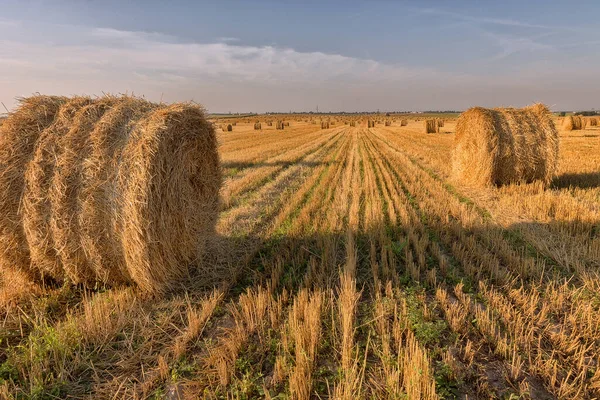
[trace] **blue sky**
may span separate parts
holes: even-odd
[[[59,94],[135,93],[153,100],[176,101],[195,100],[213,112],[314,110],[317,104],[322,111],[460,109],[472,106],[521,106],[539,100],[557,110],[600,108],[600,1],[559,2],[547,1],[261,1],[190,1],[4,0],[0,4],[0,100],[10,108],[15,98],[36,92]]]

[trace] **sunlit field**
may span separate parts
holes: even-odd
[[[436,115],[446,121],[437,133],[425,134],[423,116],[417,115],[369,116],[288,115],[213,119],[218,135],[223,180],[220,211],[215,233],[209,240],[201,269],[192,272],[176,291],[153,297],[126,286],[87,288],[66,284],[58,286],[34,284],[12,271],[3,271],[0,293],[0,398],[177,399],[327,399],[415,399],[480,398],[591,399],[600,397],[600,131],[595,125],[582,130],[560,131],[559,172],[548,188],[539,183],[487,187],[467,187],[451,178],[456,115]],[[279,119],[290,124],[276,130]]]

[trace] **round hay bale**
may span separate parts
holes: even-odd
[[[227,131],[230,132],[234,129],[233,128],[231,124],[228,124],[226,128]]]
[[[27,165],[24,170],[25,184],[23,194],[23,227],[29,248],[32,269],[43,276],[47,275],[60,282],[64,279],[64,273],[57,257],[57,251],[50,226],[51,206],[49,194],[57,158],[63,150],[59,147],[60,138],[68,133],[77,114],[84,107],[90,104],[92,100],[86,97],[74,97],[63,104],[60,108],[54,122],[40,134],[32,160]]]
[[[385,124],[386,128],[387,126],[391,126],[391,121],[387,120],[386,119]]]
[[[0,269],[12,268],[31,274],[29,249],[22,224],[21,199],[25,184],[23,171],[33,157],[35,145],[39,138],[40,132],[52,124],[61,106],[67,99],[63,97],[45,96],[35,96],[19,100],[19,108],[3,120],[3,124],[0,128],[0,167],[2,172],[0,176],[0,237]]]
[[[282,130],[284,129],[284,125],[283,121],[277,121],[276,128],[278,130]]]
[[[207,236],[213,235],[218,211],[221,174],[216,135],[213,124],[207,121],[203,109],[195,105],[179,104],[164,106],[125,96],[120,98],[107,97],[96,100],[79,97],[63,101],[62,105],[54,107],[55,116],[38,125],[32,123],[44,116],[42,104],[36,118],[30,117],[29,130],[38,129],[36,144],[30,146],[29,162],[22,161],[28,157],[5,159],[14,163],[7,169],[19,167],[23,191],[23,207],[15,213],[17,222],[2,231],[23,232],[24,246],[11,248],[21,258],[29,262],[29,270],[39,271],[39,278],[47,274],[60,282],[65,278],[91,286],[97,282],[112,284],[134,283],[143,290],[152,293],[162,293],[174,287],[180,279],[189,273],[189,267],[200,260]],[[14,132],[3,132],[2,138],[13,138],[7,146],[23,145],[18,134],[24,125],[11,125]],[[1,206],[10,210],[6,202]]]
[[[453,177],[462,182],[479,186],[508,184],[518,182],[541,181],[545,184],[549,184],[557,170],[558,154],[558,134],[547,107],[542,104],[536,104],[522,109],[503,108],[489,109],[478,107],[472,108],[461,114],[457,122],[453,153]]]
[[[439,127],[436,120],[432,119],[427,119],[429,120],[425,120],[423,125],[424,127],[424,131],[426,134],[433,133],[439,133]]]
[[[104,283],[121,284],[133,282],[126,265],[123,250],[118,236],[114,228],[119,217],[117,178],[123,150],[137,122],[149,112],[158,108],[158,106],[145,100],[132,97],[122,97],[113,108],[105,112],[101,119],[95,125],[89,136],[91,151],[89,155],[82,163],[83,175],[78,201],[80,213],[78,218],[81,235],[81,245],[88,257],[88,262],[98,281]]]
[[[161,293],[174,287],[177,282],[189,273],[189,265],[197,262],[202,255],[206,239],[213,235],[219,208],[219,191],[222,179],[216,136],[211,124],[207,121],[203,109],[195,105],[176,104],[153,111],[137,125],[123,151],[122,160],[118,168],[120,203],[120,211],[117,228],[124,252],[126,265],[130,275],[137,285],[145,291]]]
[[[260,122],[258,122],[254,124],[254,130],[261,130],[262,128],[262,126]]]
[[[564,118],[562,122],[562,129],[566,131],[579,130],[580,130],[584,128],[583,123],[583,121],[581,116],[575,116],[569,115]]]
[[[404,119],[403,119],[400,121],[400,125],[403,126],[407,126],[408,122],[408,120]]]

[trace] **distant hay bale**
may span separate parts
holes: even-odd
[[[385,124],[386,128],[387,126],[391,126],[391,121],[387,120],[386,119]]]
[[[460,115],[457,122],[453,153],[453,177],[465,183],[482,186],[491,185],[501,185],[519,182],[541,181],[545,184],[549,184],[557,170],[558,154],[558,134],[547,107],[540,103],[520,109],[505,108],[489,109],[478,107],[469,109]]]
[[[564,118],[562,122],[562,129],[566,131],[579,130],[584,129],[584,125],[583,118],[580,116],[574,116],[570,115],[565,117]]]
[[[369,120],[367,122],[368,128],[376,127],[375,126],[375,121]]]
[[[233,128],[231,124],[228,124],[226,128],[227,131],[230,132],[234,129]]]
[[[276,125],[276,129],[278,130],[282,130],[284,129],[284,125],[283,121],[277,121]]]
[[[289,127],[290,126],[290,122],[284,122],[284,126]]]
[[[433,119],[429,119],[424,121],[424,132],[428,134],[431,133],[439,133],[439,127],[436,120]]]
[[[350,121],[349,123],[350,127],[356,127],[356,121]]]
[[[589,120],[589,126],[598,126],[598,119],[594,117],[591,117]]]
[[[329,129],[330,127],[330,123],[327,121],[322,121],[321,124],[321,129]]]
[[[79,97],[71,99],[46,98],[42,102],[33,98],[25,100],[11,118],[21,124],[9,124],[2,127],[0,157],[5,155],[4,148],[21,149],[26,132],[32,140],[18,158],[0,158],[6,169],[22,176],[23,207],[13,209],[15,186],[6,185],[0,186],[1,208],[13,213],[12,226],[3,220],[2,253],[16,254],[23,260],[31,258],[30,269],[60,281],[66,279],[91,286],[98,282],[110,284],[133,283],[146,292],[161,293],[173,288],[181,278],[189,274],[189,267],[200,260],[206,238],[213,234],[218,210],[218,194],[221,182],[221,176],[215,131],[201,107],[187,104],[157,105],[138,99],[124,97],[105,97],[95,100]],[[23,232],[21,242],[4,240],[9,230],[13,238]]]
[[[254,130],[261,130],[262,128],[262,126],[260,122],[256,122],[254,125]]]
[[[437,120],[436,119],[437,125],[439,128],[444,127],[444,120],[442,119],[438,119]]]
[[[273,125],[272,121],[268,121],[267,124],[267,126],[272,126]]]
[[[400,125],[403,126],[407,126],[408,122],[408,120],[404,119],[403,119],[400,121]]]
[[[62,97],[42,96],[35,96],[19,100],[18,112],[11,113],[8,117],[4,119],[0,131],[0,191],[0,269],[13,268],[31,275],[29,249],[23,226],[22,215],[20,211],[22,194],[25,184],[24,171],[26,166],[34,156],[35,146],[41,132],[53,123],[61,106],[67,99]]]

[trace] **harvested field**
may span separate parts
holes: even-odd
[[[27,280],[12,270],[1,270],[0,398],[90,398],[97,399],[182,398],[399,399],[476,398],[591,399],[600,397],[600,275],[600,143],[598,126],[568,132],[558,126],[560,149],[557,174],[546,187],[539,183],[484,187],[463,186],[451,180],[451,158],[457,118],[444,115],[444,134],[423,135],[424,122],[408,117],[388,126],[366,117],[324,128],[312,121],[295,122],[280,132],[281,119],[273,124],[238,120],[232,132],[217,132],[223,181],[216,231],[208,240],[202,270],[189,273],[181,289],[157,298],[143,295],[133,286],[86,290],[68,284],[60,286],[13,285]],[[112,154],[99,130],[89,146],[80,146],[76,131],[64,137],[81,152],[54,159],[35,157],[41,171],[50,162],[64,163],[90,153],[101,158]],[[63,171],[56,179],[72,181],[72,174],[103,175],[92,163],[81,171]],[[77,193],[61,193],[69,202],[77,199]],[[54,224],[40,211],[40,223]],[[124,120],[113,108],[111,119]],[[89,268],[101,268],[102,262],[95,260]],[[75,258],[77,248],[65,254]]]

